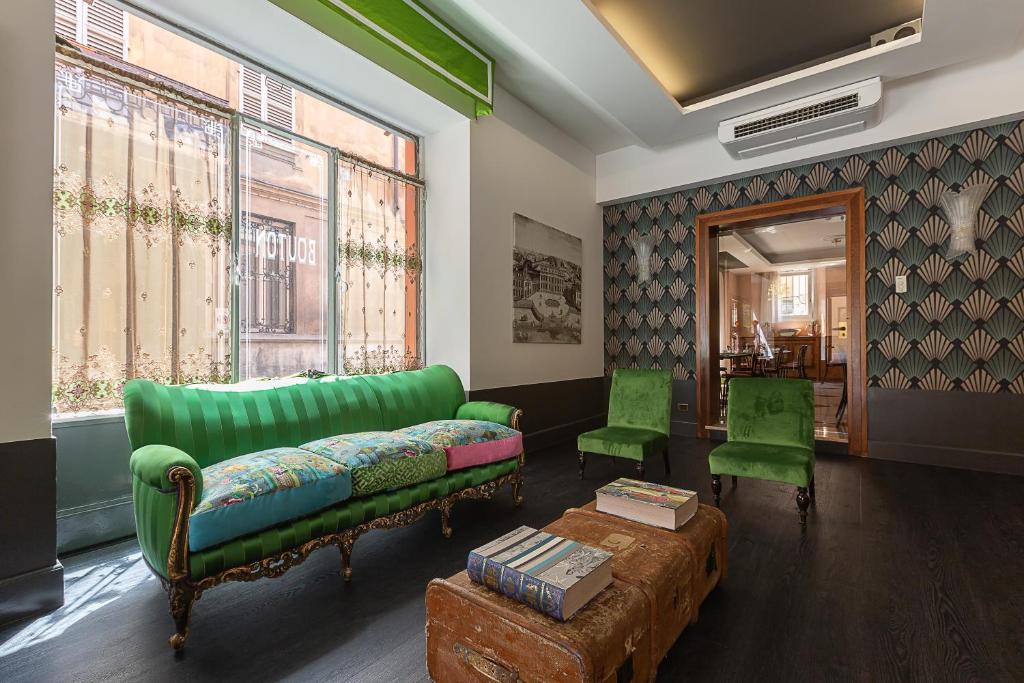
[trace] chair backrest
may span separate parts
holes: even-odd
[[[727,421],[728,440],[733,441],[814,449],[814,400],[812,381],[799,379],[755,378],[735,378],[730,381]]]
[[[804,365],[806,356],[810,348],[808,344],[804,344],[799,347],[797,361],[800,366]]]
[[[147,380],[130,380],[125,387],[125,418],[132,449],[154,444],[170,445],[189,453],[202,468],[239,455],[276,447],[293,446],[324,437],[365,431],[391,430],[435,419],[451,419],[465,399],[460,379],[448,366],[434,366],[421,370],[383,375],[259,381],[220,385],[164,385]]]
[[[666,435],[670,435],[670,427],[672,392],[672,376],[669,370],[650,370],[616,369],[613,373],[609,401],[608,426],[641,428],[656,431]]]

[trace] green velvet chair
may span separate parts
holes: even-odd
[[[578,436],[579,463],[579,477],[583,479],[585,467],[585,452],[624,458],[636,461],[639,478],[644,479],[644,457],[660,452],[663,456],[667,476],[669,472],[668,446],[669,442],[672,391],[672,376],[669,371],[616,369],[613,373],[610,393],[607,426]]]
[[[797,487],[797,502],[801,523],[805,525],[808,506],[814,498],[814,405],[813,384],[810,380],[766,378],[735,378],[730,381],[727,419],[728,441],[714,449],[708,457],[716,506],[720,504],[721,475],[731,475],[734,487],[738,476],[789,483]]]

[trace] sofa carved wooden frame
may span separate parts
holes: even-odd
[[[167,471],[168,479],[176,486],[177,498],[174,522],[167,562],[167,580],[155,572],[168,593],[170,610],[175,626],[175,632],[168,641],[175,650],[183,650],[188,636],[192,607],[205,590],[229,581],[253,581],[264,578],[276,578],[305,561],[313,551],[332,545],[340,549],[343,580],[350,581],[352,577],[351,553],[356,540],[367,531],[402,527],[417,522],[430,510],[440,510],[442,531],[445,538],[451,538],[450,513],[456,501],[471,499],[490,499],[504,484],[510,484],[514,503],[518,507],[523,501],[521,493],[523,483],[522,470],[525,460],[525,451],[519,453],[516,470],[492,480],[377,518],[349,528],[312,539],[303,544],[249,564],[233,567],[196,581],[190,578],[188,542],[189,518],[194,502],[196,489],[194,474],[184,466],[173,466]],[[509,425],[518,431],[522,410],[515,410]]]

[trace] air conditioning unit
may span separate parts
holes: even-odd
[[[871,47],[892,42],[896,40],[920,34],[922,30],[922,20],[919,18],[871,35],[870,40]]]
[[[720,122],[718,129],[719,140],[735,158],[748,158],[823,139],[863,130],[876,124],[879,118],[882,88],[880,77],[870,79],[795,100]]]

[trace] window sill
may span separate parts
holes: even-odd
[[[61,415],[51,415],[51,424],[55,427],[85,423],[92,424],[99,424],[120,422],[124,421],[124,409],[114,409],[111,410]]]

